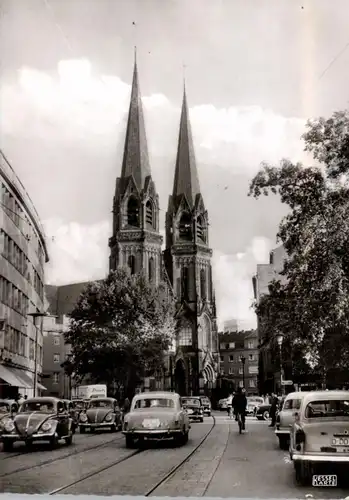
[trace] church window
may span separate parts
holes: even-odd
[[[135,258],[132,254],[128,259],[128,265],[130,269],[132,275],[134,275],[136,270],[135,267],[136,261],[135,263]]]
[[[201,294],[201,298],[204,302],[207,298],[207,289],[206,291],[207,286],[206,279],[206,271],[205,269],[201,269],[200,272],[200,282]]]
[[[146,223],[148,227],[154,228],[154,215],[153,204],[151,200],[148,200],[146,203]]]
[[[189,282],[188,284],[189,278],[189,271],[187,267],[183,267],[181,270],[181,289],[182,299],[184,300],[188,300],[189,298]]]
[[[202,216],[199,216],[197,219],[197,236],[201,241],[206,242],[206,236],[205,232],[204,221]]]
[[[151,257],[148,262],[148,273],[149,281],[151,282],[153,281],[155,277],[155,272],[154,259],[155,258]]]
[[[179,235],[181,239],[187,240],[191,240],[192,238],[192,222],[190,214],[186,212],[184,212],[181,217],[180,219],[179,228]]]
[[[179,346],[188,346],[192,345],[192,327],[190,323],[189,322],[185,322],[180,326],[178,338],[178,342]]]
[[[127,211],[127,217],[128,225],[139,227],[140,225],[140,206],[139,202],[136,198],[132,196],[130,198],[128,202]]]

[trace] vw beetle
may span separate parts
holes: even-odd
[[[48,441],[52,447],[56,447],[60,439],[64,439],[67,445],[71,445],[73,440],[72,421],[66,408],[64,401],[56,398],[42,397],[28,399],[21,405],[17,414],[8,419],[4,424],[4,430],[1,436],[4,451],[10,451],[15,442],[24,442],[28,447],[35,441]]]
[[[302,484],[308,483],[316,469],[322,469],[323,473],[332,475],[334,470],[342,469],[347,472],[349,463],[349,391],[335,390],[337,391],[316,391],[307,393],[303,399],[299,410],[296,414],[290,433],[290,456],[294,465],[297,481]]]
[[[190,425],[188,416],[181,404],[181,400],[179,395],[175,393],[166,392],[152,392],[142,393],[134,396],[131,405],[130,412],[125,415],[124,419],[123,430],[126,440],[126,446],[132,448],[136,443],[141,444],[147,439],[159,440],[162,439],[172,439],[180,445],[186,444],[188,440]]]
[[[99,398],[93,398],[89,400],[86,410],[81,412],[79,418],[79,427],[80,433],[84,433],[86,430],[109,429],[113,432],[122,428],[122,414],[117,399],[105,397],[107,398],[97,397]]]

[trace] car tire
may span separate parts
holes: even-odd
[[[114,423],[111,427],[111,432],[114,432],[112,433],[116,432],[117,429],[115,424]]]
[[[65,438],[65,442],[67,446],[68,446],[72,445],[73,441],[73,433],[71,433],[71,435]]]
[[[289,448],[289,442],[287,437],[279,437],[279,446],[281,450],[287,451]]]
[[[12,451],[13,447],[13,442],[10,440],[8,440],[4,439],[3,442],[3,450],[4,452],[8,452]]]
[[[306,486],[310,481],[311,474],[309,468],[306,464],[302,463],[297,463],[297,462],[293,465],[295,466],[296,480],[298,484],[302,486]]]
[[[80,426],[79,429],[80,434],[86,433],[84,432],[86,431],[85,427]]]
[[[263,414],[263,420],[265,420],[265,421],[269,419],[269,413],[268,411],[264,411]]]
[[[50,438],[50,448],[53,449],[57,448],[58,444],[59,444],[59,440],[57,436],[54,436]]]
[[[127,449],[128,448],[134,448],[135,446],[135,442],[133,437],[128,435],[126,435],[125,440]]]
[[[208,415],[208,417],[211,417],[211,412],[209,412]]]
[[[204,421],[204,418],[203,417],[198,421],[201,423],[205,422]]]

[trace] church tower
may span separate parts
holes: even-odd
[[[109,241],[110,253],[110,260],[109,265],[110,271],[127,266],[132,274],[144,271],[151,282],[158,285],[161,278],[162,260],[161,252],[162,238],[159,232],[159,199],[151,173],[139,83],[136,57],[135,57],[131,95],[122,165],[121,176],[117,178],[113,203],[113,233]]]
[[[182,394],[197,394],[201,391],[212,389],[217,377],[218,347],[218,336],[216,322],[211,260],[212,254],[209,244],[209,230],[208,215],[201,192],[195,156],[185,86],[184,88],[173,189],[172,194],[169,198],[166,220],[166,249],[164,255],[166,269],[176,297],[179,322],[174,376],[176,383],[176,391]]]

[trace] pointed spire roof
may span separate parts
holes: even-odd
[[[177,197],[181,195],[185,195],[191,207],[194,206],[196,195],[200,193],[200,188],[195,156],[193,141],[189,116],[185,84],[184,82],[183,98],[180,123],[179,135],[177,153],[173,191],[173,198]]]
[[[151,175],[149,159],[142,104],[139,84],[136,51],[135,47],[135,53],[133,77],[131,95],[128,118],[125,142],[121,177],[126,178],[133,175],[134,179],[139,190],[143,189],[146,177]]]

